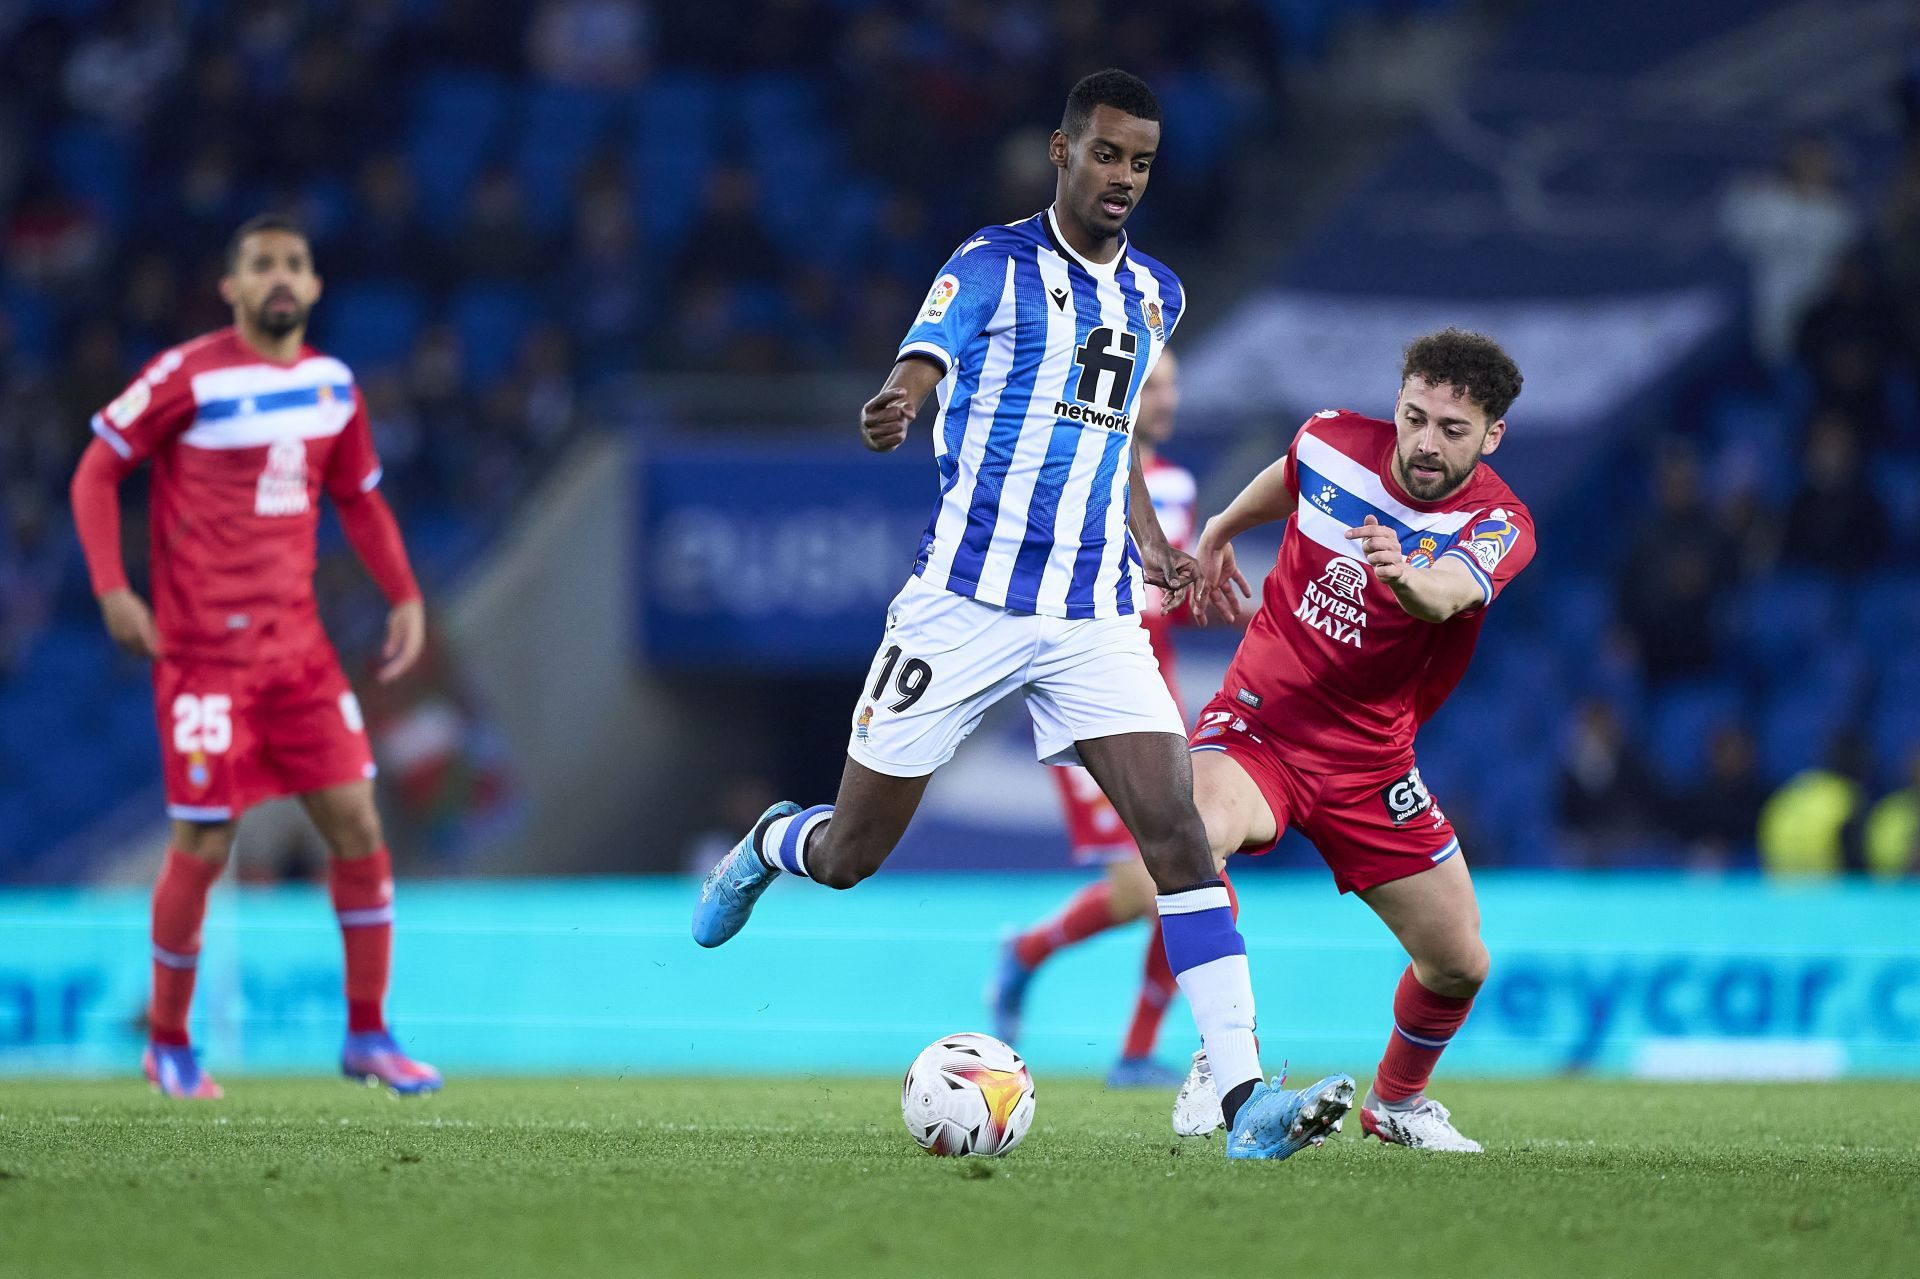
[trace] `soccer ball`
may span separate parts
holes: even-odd
[[[999,1156],[1015,1148],[1031,1128],[1036,1087],[1023,1059],[1009,1045],[982,1033],[966,1032],[943,1037],[918,1054],[905,1076],[902,1097],[903,1119],[910,1134],[928,1152],[944,1156]]]

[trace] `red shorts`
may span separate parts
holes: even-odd
[[[1138,857],[1137,846],[1109,800],[1088,771],[1080,767],[1056,767],[1050,769],[1061,797],[1068,835],[1071,859],[1076,866],[1107,865]]]
[[[270,798],[311,792],[374,776],[376,771],[358,702],[330,646],[296,657],[244,665],[210,662],[161,660],[154,665],[154,676],[168,814],[177,819],[207,822],[235,820],[248,808]]]
[[[1203,711],[1190,740],[1192,752],[1222,751],[1245,770],[1266,799],[1279,833],[1293,826],[1312,842],[1330,868],[1340,892],[1359,892],[1421,872],[1458,854],[1460,846],[1452,826],[1421,781],[1417,767],[1378,773],[1317,774],[1300,771],[1282,759],[1283,748],[1266,736],[1263,728],[1244,719],[1231,701],[1217,696]],[[1271,850],[1272,844],[1241,850],[1258,855]]]

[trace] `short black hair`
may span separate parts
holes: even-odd
[[[1432,385],[1449,384],[1486,412],[1490,423],[1502,420],[1522,389],[1523,379],[1517,365],[1496,341],[1480,333],[1449,327],[1417,338],[1406,347],[1402,373],[1402,384],[1416,375]]]
[[[1085,130],[1095,107],[1110,106],[1136,118],[1157,122],[1161,121],[1161,110],[1156,97],[1144,81],[1123,70],[1109,68],[1087,75],[1076,83],[1068,95],[1060,127],[1069,137],[1077,137]]]
[[[277,212],[267,212],[252,217],[238,227],[229,240],[225,252],[225,270],[230,275],[236,270],[244,240],[253,234],[274,231],[291,233],[311,242],[302,223],[290,215]]]

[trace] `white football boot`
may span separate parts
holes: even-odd
[[[1459,1153],[1482,1153],[1483,1146],[1458,1131],[1451,1122],[1448,1109],[1431,1098],[1422,1098],[1416,1106],[1404,1109],[1389,1109],[1370,1094],[1360,1112],[1362,1130],[1383,1142],[1415,1148]]]
[[[1190,1070],[1178,1093],[1172,1112],[1172,1126],[1177,1135],[1184,1137],[1208,1137],[1215,1131],[1225,1127],[1219,1095],[1205,1051],[1194,1052]]]

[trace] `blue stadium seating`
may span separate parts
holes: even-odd
[[[1691,782],[1701,777],[1706,759],[1706,748],[1714,732],[1726,725],[1745,721],[1741,691],[1731,680],[1705,680],[1680,682],[1653,695],[1648,740],[1654,768],[1679,782]]]
[[[132,208],[132,164],[127,142],[102,125],[70,125],[56,131],[47,144],[56,175],[67,192],[98,213],[112,227],[124,225]]]
[[[588,90],[542,85],[527,89],[521,102],[514,165],[532,219],[538,227],[549,232],[563,228],[573,207],[575,183],[605,138],[614,114],[614,100],[610,95]]]
[[[534,298],[524,290],[507,285],[477,285],[459,290],[450,304],[448,317],[459,337],[467,375],[475,386],[492,386],[511,371],[517,361],[522,341],[538,312]]]
[[[469,191],[482,168],[494,158],[512,101],[511,89],[504,79],[473,71],[439,71],[423,77],[417,88],[407,151],[416,181],[422,211],[432,223],[444,227],[456,224]]]
[[[683,240],[702,204],[706,177],[717,160],[721,118],[721,90],[717,79],[703,73],[679,72],[660,75],[630,99],[631,157],[639,207],[636,214],[649,239],[662,249],[669,249]]]
[[[320,344],[362,374],[399,366],[408,358],[426,317],[426,304],[416,286],[398,280],[354,282],[329,291],[324,305],[315,312],[320,328]]]

